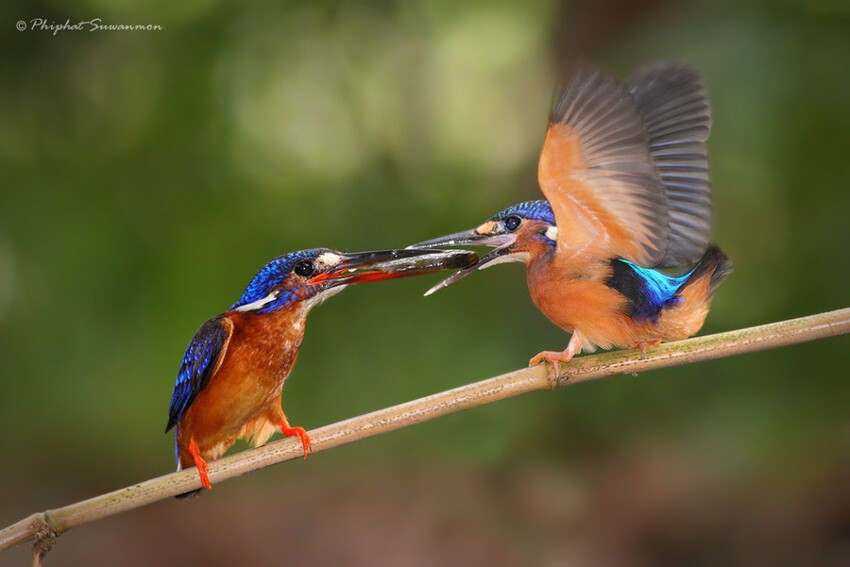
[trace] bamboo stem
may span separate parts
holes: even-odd
[[[315,429],[310,432],[314,453],[467,409],[477,407],[532,391],[554,388],[595,379],[685,364],[810,341],[831,336],[850,333],[850,307],[802,318],[664,344],[649,349],[645,357],[636,351],[623,350],[576,358],[570,364],[562,365],[559,376],[550,375],[547,365],[523,369]],[[178,473],[172,473],[63,507],[34,514],[0,531],[0,550],[34,539],[34,564],[38,564],[59,536],[74,527],[139,507],[201,487],[194,467]],[[299,440],[285,439],[223,458],[209,464],[209,477],[214,484],[265,467],[303,456]]]

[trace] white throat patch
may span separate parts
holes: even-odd
[[[343,290],[348,285],[339,285],[320,292],[303,302],[304,307],[309,310],[336,294]]]

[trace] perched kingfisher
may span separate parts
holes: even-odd
[[[708,245],[712,214],[706,147],[711,121],[706,91],[698,73],[685,65],[658,64],[636,75],[627,86],[599,70],[586,67],[578,71],[555,98],[538,168],[538,181],[547,200],[530,201],[509,207],[474,229],[419,243],[414,248],[459,245],[481,245],[495,248],[472,266],[457,272],[427,292],[426,296],[478,270],[503,262],[525,262],[528,286],[533,302],[552,322],[573,334],[564,352],[543,351],[530,360],[530,366],[548,360],[558,371],[558,362],[568,362],[583,350],[617,347],[639,348],[645,356],[646,347],[691,336],[703,326],[716,285],[732,270],[730,260],[718,249]]]
[[[178,470],[193,465],[197,467],[203,487],[211,489],[206,460],[218,458],[239,438],[258,446],[264,444],[275,431],[299,438],[306,458],[312,443],[303,428],[291,426],[281,407],[282,387],[293,367],[303,338],[306,318],[310,309],[350,284],[382,280],[471,266],[479,259],[476,254],[467,251],[395,250],[348,253],[321,248],[291,253],[274,259],[257,273],[238,300],[228,311],[205,322],[196,333],[185,352],[172,395],[166,432],[175,427],[175,450]]]

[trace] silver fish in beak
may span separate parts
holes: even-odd
[[[453,234],[417,243],[409,247],[413,249],[456,246],[486,246],[495,248],[475,263],[456,272],[428,290],[424,295],[428,296],[464,278],[474,272],[485,269],[498,264],[512,262],[524,262],[527,256],[526,252],[518,252],[512,249],[517,240],[517,234],[509,229],[503,221],[491,220],[474,229]]]

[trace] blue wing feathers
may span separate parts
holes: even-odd
[[[206,386],[217,368],[219,360],[223,355],[232,332],[232,323],[223,316],[219,316],[208,321],[198,330],[187,348],[180,367],[172,395],[166,432],[175,426],[197,396]]]
[[[679,276],[671,276],[654,269],[642,267],[622,259],[612,260],[612,275],[605,284],[624,295],[629,301],[628,315],[637,320],[656,320],[664,308],[679,305],[683,299],[678,295],[689,284],[711,271],[710,281],[711,291],[731,270],[731,263],[723,252],[712,246],[706,252],[697,264],[689,271]]]
[[[620,292],[629,299],[629,316],[637,320],[656,319],[664,308],[678,304],[682,300],[676,295],[691,276],[694,270],[680,276],[674,277],[649,268],[644,268],[623,259],[617,259],[612,262],[612,277],[607,281],[607,285]]]

